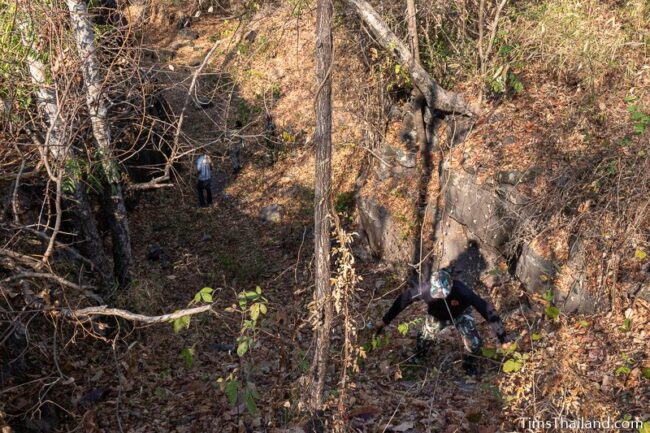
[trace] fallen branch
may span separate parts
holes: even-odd
[[[111,308],[105,305],[94,307],[90,307],[78,310],[74,310],[65,308],[58,311],[66,317],[75,319],[97,315],[102,316],[107,316],[120,317],[132,321],[151,324],[169,322],[184,317],[194,315],[213,310],[212,308],[214,304],[210,304],[197,307],[176,311],[172,313],[155,316],[149,316],[135,313],[125,310],[115,308]]]
[[[399,60],[402,65],[410,74],[414,84],[423,94],[430,109],[436,109],[444,112],[471,115],[475,115],[479,112],[478,108],[466,102],[460,94],[446,90],[438,85],[431,76],[414,57],[408,48],[389,28],[369,3],[364,0],[345,0],[348,4],[354,7],[362,21],[367,25],[378,40],[379,44],[385,49],[389,51]]]
[[[27,278],[36,278],[47,279],[52,280],[57,282],[61,285],[67,287],[77,290],[82,291],[85,289],[92,288],[92,286],[80,286],[65,279],[57,275],[49,273],[33,272],[26,272],[19,274],[8,277],[2,280],[3,284],[15,280],[19,280]]]

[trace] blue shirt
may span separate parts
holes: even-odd
[[[196,168],[199,174],[198,179],[203,181],[210,180],[211,176],[211,163],[209,157],[206,155],[201,155],[197,160],[196,164]]]

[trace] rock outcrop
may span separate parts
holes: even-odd
[[[547,248],[538,248],[539,242],[524,242],[518,232],[530,216],[530,199],[519,186],[532,184],[539,173],[535,170],[514,170],[500,171],[486,181],[461,167],[445,167],[442,182],[444,186],[444,208],[428,212],[429,217],[441,211],[442,219],[435,236],[439,243],[439,251],[433,262],[440,267],[453,264],[459,278],[470,284],[481,282],[489,286],[497,286],[515,278],[527,291],[541,295],[551,288],[554,292],[556,305],[566,313],[593,313],[596,305],[608,305],[604,301],[595,299],[587,290],[584,252],[579,243],[574,242],[567,258],[560,259]],[[415,252],[418,227],[412,226],[417,214],[416,206],[420,173],[419,173],[412,139],[404,140],[399,144],[384,144],[357,188],[356,200],[360,232],[365,236],[372,254],[402,271],[407,272]],[[463,141],[470,129],[467,124],[453,118],[447,120],[447,144],[452,147]],[[412,138],[414,131],[402,131],[401,136]]]

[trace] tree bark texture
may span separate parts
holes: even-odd
[[[315,186],[315,287],[314,295],[317,320],[315,331],[316,344],[313,361],[310,373],[311,385],[309,400],[310,409],[315,412],[321,409],[330,342],[330,332],[332,321],[332,309],[330,271],[330,218],[329,199],[331,183],[331,137],[332,119],[331,102],[332,92],[331,77],[333,40],[332,35],[332,19],[333,9],[332,0],[318,0],[317,11],[316,42],[316,83],[317,89],[315,105],[316,111],[316,127],[314,140],[316,149]]]
[[[419,41],[417,33],[417,11],[416,7],[415,0],[407,0],[407,20],[408,26],[409,40],[411,48],[411,52],[416,62],[420,63]]]
[[[70,217],[74,226],[77,230],[79,238],[75,243],[77,248],[83,256],[90,259],[99,275],[102,284],[106,284],[110,281],[111,266],[104,253],[103,246],[80,173],[74,173],[73,164],[66,163],[70,157],[75,158],[77,153],[71,143],[68,147],[65,139],[66,123],[58,103],[56,89],[53,85],[48,85],[46,78],[46,67],[43,63],[35,54],[31,43],[28,39],[28,23],[24,22],[20,24],[22,42],[28,49],[27,62],[32,82],[36,88],[36,97],[38,105],[42,112],[47,129],[43,146],[42,158],[50,158],[55,166],[60,168],[66,177],[72,179],[71,190],[65,196]]]
[[[127,213],[124,201],[118,166],[113,157],[113,152],[107,115],[107,107],[105,102],[102,98],[102,90],[103,80],[97,56],[93,28],[88,16],[86,4],[80,0],[66,0],[69,10],[78,51],[82,64],[82,72],[86,88],[86,99],[92,126],[93,134],[97,144],[97,149],[105,178],[104,203],[105,211],[112,234],[114,265],[114,275],[120,287],[125,287],[130,282],[131,276],[130,270],[132,261],[130,236],[129,231]]]
[[[470,115],[475,115],[478,109],[465,101],[460,94],[448,91],[439,86],[431,76],[414,57],[406,46],[389,28],[369,3],[363,0],[344,0],[355,9],[361,19],[368,27],[375,36],[380,45],[391,52],[409,72],[416,87],[422,92],[430,109],[434,109],[449,113],[454,113]]]

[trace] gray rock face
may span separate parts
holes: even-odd
[[[558,303],[558,307],[564,312],[568,314],[572,313],[593,314],[598,308],[608,309],[610,305],[609,299],[597,299],[593,294],[589,292],[585,284],[587,276],[586,269],[586,254],[582,242],[576,240],[571,247],[568,260],[564,265],[564,273],[571,279],[564,284],[556,286],[556,299]],[[564,289],[560,287],[568,287],[568,290]]]
[[[374,256],[381,258],[389,263],[405,265],[409,263],[411,259],[411,251],[413,243],[412,239],[405,236],[397,225],[391,212],[374,197],[360,197],[357,197],[357,204],[359,212],[360,224],[367,238],[371,250]]]
[[[446,207],[451,218],[466,226],[471,233],[484,243],[499,250],[503,249],[515,226],[515,219],[509,208],[510,202],[505,200],[494,190],[489,190],[478,185],[473,175],[467,173],[446,171],[445,176],[448,180],[448,185],[446,191]]]
[[[282,215],[284,210],[282,206],[277,204],[272,204],[261,209],[259,217],[263,220],[268,222],[277,223],[281,223]]]
[[[537,254],[527,245],[525,245],[518,260],[516,270],[516,276],[524,285],[528,290],[539,294],[543,294],[547,290],[553,287],[553,280],[556,274],[555,266],[553,262],[546,259]]]
[[[529,215],[528,206],[530,199],[518,190],[517,185],[532,182],[538,173],[536,169],[500,171],[487,184],[480,184],[476,175],[468,170],[445,168],[442,181],[445,186],[444,213],[435,238],[442,241],[440,256],[435,258],[437,266],[444,267],[453,264],[454,276],[473,286],[481,281],[489,286],[501,285],[512,277],[508,263],[516,262],[514,273],[528,291],[541,294],[550,289],[555,290],[555,304],[566,313],[592,313],[600,307],[606,308],[609,300],[596,298],[586,288],[586,262],[583,249],[577,244],[571,249],[567,263],[560,263],[536,253],[530,245],[514,245],[517,241],[513,236],[524,218]],[[399,269],[407,270],[415,249],[415,233],[404,233],[404,215],[416,215],[417,191],[413,191],[412,185],[418,185],[419,177],[416,168],[416,154],[409,146],[410,141],[404,138],[406,151],[386,145],[377,151],[379,157],[373,167],[360,177],[357,185],[356,200],[360,228],[372,254]],[[452,146],[462,142],[471,131],[471,122],[464,117],[448,117],[446,127],[447,144]],[[408,209],[395,209],[395,204],[390,205],[382,201],[388,194],[397,193],[406,200]],[[647,289],[636,296],[650,296]],[[561,280],[563,289],[558,289],[555,283]],[[508,145],[513,144],[514,138],[507,137]],[[377,191],[366,189],[370,183]],[[566,282],[567,267],[571,281]],[[521,253],[515,251],[515,246],[520,247]],[[427,218],[438,212],[434,209]]]
[[[406,152],[399,149],[395,154],[396,159],[397,163],[403,167],[408,168],[415,168],[416,164],[416,152]]]

